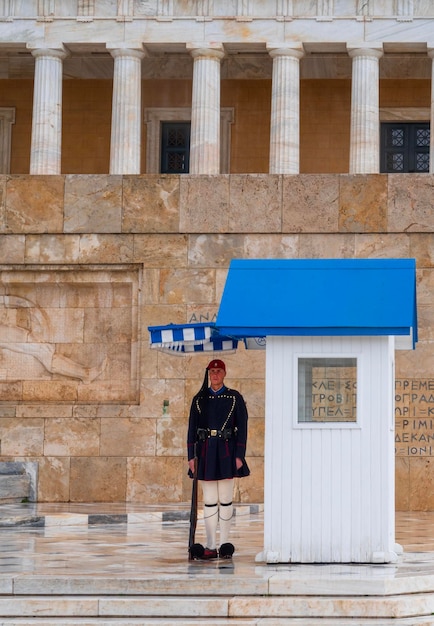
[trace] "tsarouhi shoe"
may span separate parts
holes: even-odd
[[[203,556],[205,549],[203,545],[199,543],[195,543],[189,547],[189,556],[190,560],[201,559]]]
[[[218,554],[216,549],[212,549],[206,548],[205,547],[203,555],[200,558],[204,560],[207,560],[214,559],[218,558]]]
[[[219,553],[219,557],[222,559],[231,559],[233,554],[235,550],[234,545],[231,543],[225,543],[220,546]]]

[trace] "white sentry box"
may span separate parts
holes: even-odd
[[[394,337],[357,337],[267,337],[266,360],[266,404],[264,549],[256,560],[272,563],[284,562],[315,563],[352,562],[383,563],[396,561],[399,548],[395,543],[394,460]]]
[[[414,349],[417,339],[416,267],[413,259],[240,259],[231,262],[216,322],[220,332],[242,339],[264,337],[266,349],[265,467],[264,488],[264,547],[256,560],[270,563],[387,563],[396,561],[401,548],[395,544],[394,471],[394,419],[395,349]]]

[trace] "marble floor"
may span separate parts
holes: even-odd
[[[434,513],[396,513],[396,541],[404,547],[404,553],[398,563],[385,565],[268,565],[255,563],[255,555],[262,550],[263,514],[261,506],[237,506],[231,538],[237,549],[232,561],[187,561],[188,505],[178,507],[88,504],[5,504],[0,507],[0,625],[55,624],[101,624],[114,626],[119,624],[302,624],[316,626],[378,624],[396,624],[434,626]],[[199,519],[196,540],[205,544],[203,522]]]

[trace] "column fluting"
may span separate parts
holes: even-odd
[[[281,46],[277,47],[268,46],[269,54],[273,59],[270,139],[269,174],[298,174],[300,159],[300,60],[304,54],[303,47],[300,45],[296,47]]]
[[[214,47],[196,46],[192,44],[187,44],[194,61],[193,72],[190,150],[190,164],[189,173],[194,174],[206,174],[211,175],[220,173],[220,63],[225,54],[221,44]]]
[[[141,89],[141,62],[145,55],[144,51],[140,49],[123,48],[107,46],[114,59],[111,138],[110,151],[110,174],[140,174],[141,164]]]
[[[349,54],[352,59],[351,123],[350,136],[350,157],[349,172],[353,174],[378,173],[380,168],[380,140],[379,97],[379,60],[383,53],[381,46],[363,47],[352,47],[347,45]]]
[[[63,60],[69,54],[62,48],[36,48],[31,51],[35,59],[35,67],[33,105],[30,162],[30,174],[61,174],[62,110],[62,92]]]

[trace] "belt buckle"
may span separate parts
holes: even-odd
[[[213,437],[217,436],[217,432],[219,432],[215,429],[211,429],[210,432],[210,436],[215,436]]]

